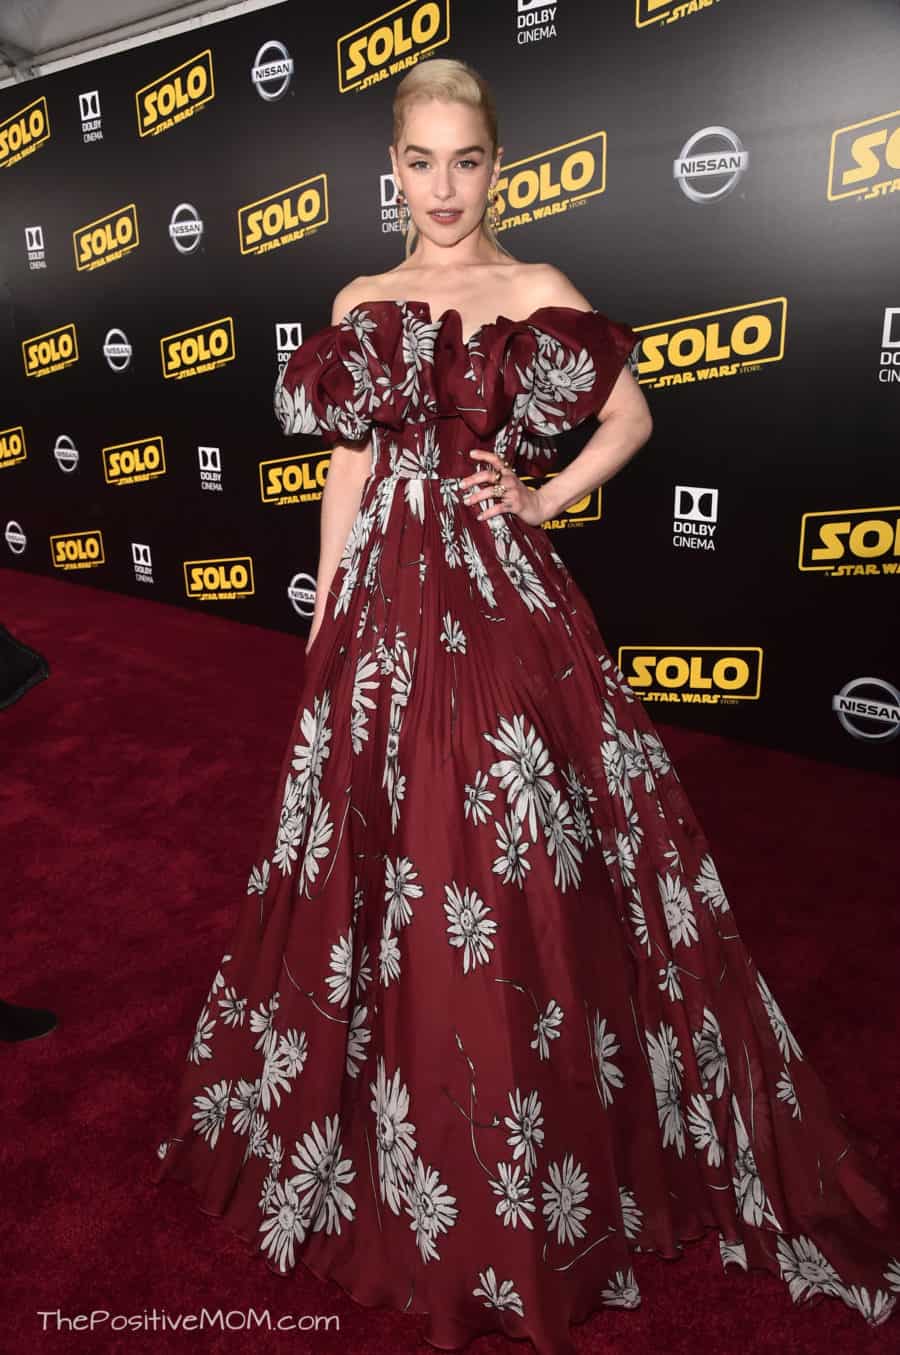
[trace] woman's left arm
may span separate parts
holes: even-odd
[[[600,424],[576,458],[536,490],[544,520],[554,517],[610,479],[632,458],[649,439],[653,428],[652,414],[643,392],[626,364],[619,375],[604,405],[596,414]],[[594,308],[562,271],[548,263],[535,268],[535,283],[540,295],[537,304],[543,306],[566,306],[588,311]]]
[[[537,489],[540,499],[540,509],[544,520],[557,516],[568,507],[611,479],[640,449],[649,439],[653,426],[652,416],[640,387],[626,365],[621,371],[606,402],[597,416],[601,423],[579,453],[571,462]]]

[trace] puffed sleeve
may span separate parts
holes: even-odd
[[[585,311],[557,306],[538,311],[529,319],[532,340],[523,362],[517,354],[511,353],[517,390],[512,417],[533,434],[551,437],[574,427],[603,408],[639,337],[629,325],[612,321],[597,310]]]
[[[327,445],[365,442],[369,437],[371,425],[371,383],[367,364],[351,325],[341,324],[328,326],[309,336],[292,354],[279,371],[274,392],[274,410],[284,434],[318,434]]]
[[[629,325],[615,322],[598,311],[554,305],[537,309],[526,320],[512,321],[501,317],[496,325],[488,327],[482,349],[473,353],[472,373],[480,399],[476,408],[463,411],[463,416],[479,436],[494,436],[494,450],[509,457],[518,474],[542,474],[555,469],[559,460],[555,438],[601,410],[639,338]]]

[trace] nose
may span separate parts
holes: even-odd
[[[450,177],[449,168],[444,168],[438,167],[435,185],[435,196],[442,202],[453,196],[453,189]]]

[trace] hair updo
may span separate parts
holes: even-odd
[[[490,88],[481,75],[465,62],[447,58],[429,58],[414,65],[400,81],[394,95],[392,110],[394,145],[399,147],[407,111],[411,104],[433,99],[467,104],[481,113],[490,141],[490,155],[493,160],[499,141],[498,121],[495,102]],[[509,253],[499,242],[485,212],[481,224],[482,232],[497,249],[505,254]],[[405,238],[405,257],[409,257],[415,247],[419,232],[410,218]]]

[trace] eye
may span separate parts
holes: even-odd
[[[414,169],[418,168],[420,166],[427,165],[427,161],[423,160],[417,160],[410,163],[410,167]]]
[[[458,162],[461,165],[467,165],[473,167],[473,168],[478,167],[478,162],[470,159],[464,159]]]

